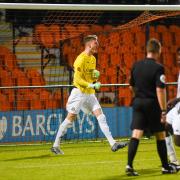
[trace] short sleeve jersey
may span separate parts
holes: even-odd
[[[92,55],[88,56],[85,52],[82,52],[76,59],[74,63],[74,74],[73,85],[77,87],[77,88],[81,90],[81,92],[89,94],[94,94],[95,92],[96,91],[92,88],[87,88],[89,84],[94,82],[92,75],[93,70],[96,69],[96,58]]]
[[[154,59],[148,58],[145,59],[140,61],[139,61],[134,64],[132,69],[131,72],[130,85],[134,87],[135,95],[135,97],[144,98],[150,98],[157,99],[156,91],[156,87],[165,88],[165,77],[164,68],[161,64],[157,63]]]

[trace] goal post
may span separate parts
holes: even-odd
[[[0,8],[3,9],[15,9],[32,10],[30,9],[37,10],[91,10],[110,11],[152,11],[176,11],[180,10],[180,5],[147,5],[149,4],[143,5],[122,5],[116,4],[112,5],[108,4],[109,5],[103,4],[80,4],[49,4],[31,3],[32,4],[26,3],[0,3]]]
[[[163,46],[162,56],[160,62],[165,66],[167,75],[168,95],[169,99],[175,96],[177,80],[176,75],[178,71],[176,64],[176,50],[180,45],[179,37],[180,27],[179,28],[180,5],[96,5],[74,4],[56,4],[0,3],[0,9],[1,13],[0,20],[0,144],[9,143],[22,143],[53,142],[59,125],[63,121],[66,116],[66,103],[72,87],[73,63],[78,54],[83,51],[84,47],[82,41],[83,37],[88,34],[97,34],[100,45],[97,57],[97,68],[101,74],[100,80],[102,84],[101,90],[96,93],[98,99],[102,107],[113,135],[116,138],[130,136],[130,132],[129,125],[131,121],[132,114],[131,103],[131,93],[129,90],[129,79],[131,67],[135,61],[142,59],[145,55],[145,48],[146,42],[149,37],[154,37],[159,39]],[[82,140],[95,140],[104,137],[95,118],[90,114],[85,114],[82,112],[78,115],[77,120],[64,138],[65,142],[70,140],[76,142]]]

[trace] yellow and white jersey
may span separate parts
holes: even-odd
[[[81,92],[89,94],[94,94],[95,92],[95,90],[91,88],[88,88],[89,83],[92,83],[96,80],[92,77],[92,73],[95,68],[96,70],[96,58],[92,55],[88,55],[84,52],[82,52],[76,59],[74,63],[74,74],[73,85],[77,87],[77,88],[81,90]]]

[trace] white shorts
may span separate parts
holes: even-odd
[[[180,135],[180,102],[178,103],[177,103],[175,107],[170,110],[167,115],[166,120],[169,124],[171,124],[173,129],[173,133],[176,135]]]
[[[69,113],[78,114],[80,111],[81,109],[84,113],[88,114],[98,109],[101,109],[101,107],[95,95],[93,94],[87,94],[83,93],[77,88],[73,88],[67,102],[66,107],[66,108]]]

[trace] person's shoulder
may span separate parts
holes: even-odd
[[[93,59],[96,59],[95,55],[91,55]]]
[[[82,65],[84,61],[84,57],[83,53],[80,53],[76,58],[74,62],[74,67],[77,66],[78,66]]]
[[[140,59],[138,60],[133,63],[133,67],[135,67],[141,65],[144,61],[144,59]]]
[[[84,52],[81,52],[77,57],[78,59],[83,58],[84,58],[85,55]]]
[[[76,61],[82,61],[84,58],[85,57],[83,52],[81,53],[77,56]]]
[[[161,69],[164,69],[164,67],[161,63],[157,62],[155,62],[156,66]]]

